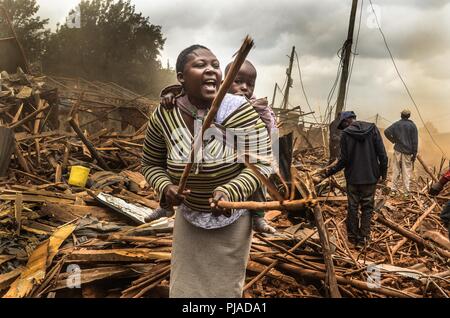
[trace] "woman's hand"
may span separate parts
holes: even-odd
[[[169,206],[171,207],[180,205],[185,199],[187,195],[189,195],[191,191],[187,189],[184,190],[182,194],[178,194],[179,187],[176,185],[169,185],[164,188],[163,192],[164,200],[164,206]]]
[[[220,191],[214,191],[212,196],[213,197],[209,199],[209,201],[211,208],[212,214],[215,216],[225,215],[226,217],[230,217],[231,215],[231,211],[230,209],[220,208],[218,204],[219,201],[231,201],[228,197],[224,192]]]

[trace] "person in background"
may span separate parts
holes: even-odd
[[[441,177],[438,182],[434,183],[431,187],[429,191],[429,194],[435,196],[439,194],[443,189],[447,182],[450,181],[450,170],[446,171]],[[450,201],[448,201],[441,212],[440,217],[441,219],[448,231],[449,241],[450,239]]]
[[[409,197],[410,191],[410,186],[414,163],[417,155],[418,147],[418,131],[414,122],[410,120],[411,112],[405,109],[401,113],[401,119],[390,126],[384,131],[386,138],[394,144],[393,168],[392,185],[391,189],[392,191],[392,195],[396,195],[399,188],[400,181],[401,179],[404,189],[404,194],[405,198]]]
[[[364,245],[370,240],[370,230],[372,214],[374,209],[374,200],[377,182],[381,179],[382,183],[386,181],[388,159],[384,145],[379,131],[375,124],[356,120],[356,114],[352,111],[345,111],[341,113],[338,129],[342,130],[340,145],[340,156],[337,162],[331,167],[326,169],[319,179],[320,181],[327,177],[331,176],[343,169],[345,175],[347,186],[348,207],[347,222],[347,233],[349,242],[355,245]],[[361,207],[361,218],[359,218],[358,213],[359,207]]]

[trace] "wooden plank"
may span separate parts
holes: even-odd
[[[3,297],[6,298],[22,298],[27,296],[31,291],[34,285],[40,283],[44,280],[46,271],[46,264],[48,253],[48,245],[50,241],[46,240],[33,251],[28,260],[26,267],[18,279],[15,280],[8,291]]]
[[[433,203],[430,208],[421,215],[414,224],[411,228],[410,231],[414,232],[415,231],[416,231],[418,227],[422,224],[423,220],[433,211],[437,204],[435,203]],[[391,250],[392,257],[405,243],[406,243],[408,239],[405,237],[397,243]]]
[[[15,258],[15,256],[11,255],[0,255],[0,265],[9,261]]]
[[[103,263],[116,262],[152,262],[156,260],[170,260],[172,254],[168,252],[155,252],[151,249],[145,248],[132,248],[126,249],[95,250],[82,249],[71,251],[67,256],[67,260],[77,263],[78,262],[99,262]]]
[[[45,106],[31,113],[25,117],[21,120],[9,126],[9,128],[13,129],[17,127],[19,127],[25,123],[33,119],[39,114],[49,108],[49,105],[45,105]]]
[[[14,206],[15,218],[17,225],[16,235],[20,235],[20,234],[22,219],[23,199],[23,197],[22,193],[18,192],[16,195],[15,205]]]
[[[85,216],[90,215],[96,218],[101,221],[119,222],[125,220],[125,217],[108,208],[104,207],[92,206],[87,206],[67,204],[62,204],[48,203],[41,208],[41,212],[52,216],[63,221],[64,222],[68,222],[76,218],[80,218]]]
[[[140,273],[131,267],[121,265],[119,266],[114,266],[102,267],[96,268],[84,269],[80,271],[80,285],[81,285],[104,279],[115,279],[123,277],[130,277],[139,276]],[[61,273],[58,277],[56,284],[52,291],[68,288],[68,278],[71,273]],[[139,271],[144,271],[149,270],[155,265],[145,265],[145,267],[140,266]]]
[[[106,170],[110,170],[109,166],[107,164],[104,160],[99,154],[96,150],[92,143],[88,140],[79,127],[73,118],[69,119],[69,123],[75,132],[81,140],[85,146],[89,149],[90,154],[96,159],[100,167]]]
[[[8,288],[15,279],[21,274],[24,269],[23,267],[19,267],[21,268],[14,269],[14,270],[7,273],[3,274],[0,275],[0,291]]]
[[[10,164],[12,154],[14,150],[14,135],[12,129],[6,127],[0,126],[0,177],[4,177],[7,176],[7,172]]]
[[[66,204],[70,204],[74,202],[74,200],[65,199],[46,196],[34,195],[23,195],[23,202],[44,202],[55,203]],[[16,199],[16,195],[14,194],[1,194],[0,196],[0,200],[10,201],[14,201]]]

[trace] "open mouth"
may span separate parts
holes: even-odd
[[[216,80],[210,79],[211,80],[206,80],[203,82],[203,86],[208,90],[213,91],[215,91],[217,87],[217,83]]]

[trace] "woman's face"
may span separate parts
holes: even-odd
[[[222,74],[219,62],[216,57],[211,51],[204,49],[197,49],[188,55],[188,60],[184,67],[183,72],[179,72],[177,75],[178,80],[183,86],[185,91],[192,103],[197,106],[201,106],[205,104],[210,104],[215,97],[217,93],[222,80]]]

